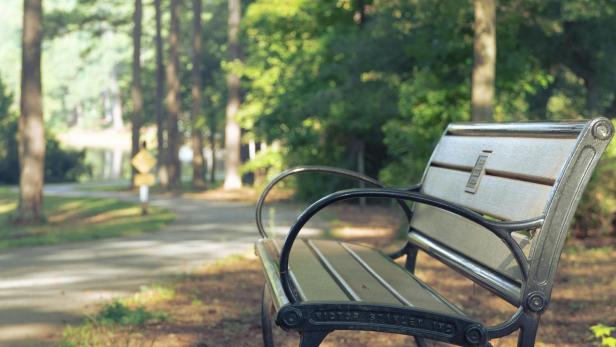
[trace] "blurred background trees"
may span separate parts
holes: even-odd
[[[616,110],[616,64],[611,63],[616,49],[616,3],[609,0],[523,0],[450,0],[437,2],[425,0],[347,0],[325,1],[289,0],[156,0],[143,2],[140,62],[144,116],[138,116],[138,99],[131,98],[131,88],[137,81],[130,72],[136,58],[131,55],[138,3],[115,0],[62,0],[46,3],[42,69],[45,125],[51,137],[80,129],[96,129],[99,133],[112,129],[129,129],[135,115],[142,124],[141,136],[158,152],[160,182],[178,191],[180,176],[200,187],[202,180],[225,182],[228,188],[259,183],[284,168],[298,164],[319,164],[340,166],[361,171],[398,187],[418,180],[433,146],[448,122],[487,119],[502,121],[582,119],[598,115],[613,116]],[[611,146],[591,184],[576,223],[580,230],[614,232],[616,144]],[[18,95],[19,25],[15,20],[22,0],[7,0],[0,5],[0,17],[7,29],[0,32],[0,74],[7,85],[5,94]],[[325,188],[343,188],[342,184],[313,177],[296,185],[301,196],[311,196]],[[1,109],[4,125],[12,111]],[[488,113],[479,112],[482,101],[489,104]],[[489,95],[492,88],[493,96],[481,101],[474,95]],[[167,66],[166,79],[162,71],[163,64]],[[238,177],[229,175],[237,169]]]

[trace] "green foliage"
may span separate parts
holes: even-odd
[[[242,169],[263,178],[290,166],[301,164],[334,165],[356,170],[363,155],[365,173],[392,185],[407,185],[417,182],[434,144],[448,122],[469,121],[473,42],[473,7],[470,1],[339,0],[335,1],[283,0],[243,1],[241,44],[243,61],[227,60],[227,0],[210,0],[203,3],[203,112],[194,124],[181,120],[179,129],[185,134],[193,129],[201,130],[210,141],[220,142],[226,102],[226,74],[231,71],[241,76],[243,102],[239,116],[245,139],[280,143],[282,150],[260,154]],[[609,0],[529,0],[525,1],[501,0],[497,2],[497,47],[495,121],[557,120],[616,114],[616,66],[612,59],[616,54],[616,2]],[[119,82],[126,120],[132,107],[130,95],[130,27],[133,3],[116,0],[57,0],[45,8],[45,44],[44,75],[46,124],[56,129],[75,125],[77,111],[83,109],[80,126],[101,126],[102,100],[110,91],[110,83]],[[616,189],[608,177],[613,176],[612,153],[603,159],[582,204],[576,227],[594,233],[612,228]],[[143,83],[146,124],[154,122],[155,89],[154,20],[152,4],[144,4],[142,48]],[[12,67],[19,62],[18,0],[7,0],[6,14],[0,14],[8,29],[0,33],[0,64],[13,90],[17,90],[19,77]],[[190,110],[192,98],[190,89],[192,9],[188,1],[181,6],[180,75],[182,111]],[[301,196],[311,196],[324,190],[344,188],[349,184],[315,175],[301,176],[297,183]],[[14,129],[9,117],[1,117],[0,131],[7,148],[15,147]],[[48,161],[59,166],[50,169],[49,181],[72,165],[70,158],[58,157]],[[167,37],[168,11],[163,0],[163,37]],[[16,167],[16,159],[7,156],[0,166]],[[0,111],[7,109],[7,101],[0,98]],[[48,147],[52,153],[58,146],[51,142]],[[78,176],[78,170],[68,175],[71,180]]]
[[[401,86],[399,106],[401,115],[398,119],[392,119],[384,125],[385,136],[384,141],[392,157],[402,159],[391,163],[381,171],[381,178],[385,183],[395,185],[409,185],[418,181],[433,148],[446,125],[450,122],[468,120],[468,98],[461,97],[460,93],[466,93],[467,89],[461,85],[440,86],[438,81],[429,73],[417,73],[414,79],[406,82]]]
[[[89,172],[89,167],[84,164],[85,154],[84,150],[81,151],[67,150],[61,148],[59,142],[50,136],[47,136],[46,142],[45,165],[45,181],[49,183],[60,182],[75,182],[81,177]]]
[[[132,306],[142,306],[159,302],[171,300],[175,297],[176,293],[174,289],[171,287],[159,284],[149,286],[141,286],[140,291],[136,293],[130,297],[120,300],[123,305]]]
[[[18,131],[17,120],[17,114],[12,111],[13,97],[1,78],[0,79],[0,140],[2,144],[0,147],[0,183],[16,183],[19,179],[19,166],[17,150],[17,135]]]
[[[610,233],[614,236],[616,235],[616,180],[613,178],[616,177],[616,141],[612,141],[603,155],[590,181],[578,208],[573,229],[575,237],[582,238],[590,236],[603,235]],[[611,121],[616,127],[616,119]]]
[[[0,183],[5,184],[17,184],[19,181],[19,169],[18,146],[17,133],[18,135],[18,117],[16,113],[11,111],[12,101],[13,97],[0,78],[0,141],[2,145],[0,149]],[[46,134],[45,171],[44,176],[46,182],[75,182],[84,174],[88,172],[88,167],[84,164],[85,152],[65,150],[61,148],[58,141],[54,139],[52,135]]]
[[[11,109],[13,102],[13,98],[12,94],[7,87],[0,77],[0,120],[7,119],[11,117]]]
[[[284,161],[289,166],[296,164],[327,164],[355,168],[359,149],[366,148],[366,171],[373,176],[377,175],[382,160],[385,156],[381,129],[384,119],[395,114],[395,80],[390,80],[387,73],[381,73],[377,70],[370,74],[374,66],[387,59],[362,42],[371,39],[371,31],[354,21],[355,9],[342,1],[336,7],[329,3],[302,1],[262,1],[251,4],[247,11],[244,25],[248,51],[245,70],[248,91],[242,116],[244,124],[254,124],[254,131],[257,136],[268,140],[283,139],[283,145],[289,149]],[[307,189],[322,182],[311,181],[298,184],[301,189]]]
[[[255,184],[265,184],[272,179],[280,172],[284,170],[284,165],[285,163],[283,151],[279,146],[273,146],[265,150],[259,151],[254,158],[241,166],[240,170],[242,174],[253,173],[257,176],[255,180]]]
[[[152,286],[142,286],[139,292],[131,296],[113,301],[103,306],[96,315],[90,316],[82,323],[76,326],[68,326],[64,328],[59,346],[63,347],[86,346],[153,346],[157,336],[152,337],[146,336],[142,333],[144,327],[149,324],[159,324],[170,319],[169,314],[161,310],[154,310],[149,307],[157,303],[174,299],[176,294],[174,289],[168,285],[156,285]]]
[[[259,152],[254,159],[248,162],[242,166],[242,173],[253,172],[262,169],[268,169],[272,168],[276,171],[280,171],[283,167],[283,161],[282,154],[280,150],[271,149],[263,152]]]
[[[365,1],[363,16],[355,1],[321,2],[297,0],[287,1],[256,0],[248,8],[243,22],[246,47],[245,65],[240,68],[247,92],[242,112],[243,124],[259,138],[282,140],[284,167],[300,164],[319,164],[341,166],[357,171],[359,150],[364,149],[366,173],[392,185],[410,185],[418,180],[435,143],[448,123],[466,121],[470,118],[470,78],[472,69],[473,13],[472,3],[456,1],[417,1],[381,0]],[[616,66],[610,59],[616,52],[616,42],[610,38],[616,30],[616,7],[613,2],[603,1],[591,4],[584,0],[550,1],[498,1],[495,121],[508,121],[578,119],[599,114],[616,114]],[[612,155],[608,153],[602,161],[583,202],[576,226],[598,230],[610,230],[615,208]],[[298,176],[297,185],[301,196],[310,197],[324,190],[346,188],[345,183],[316,175]],[[257,158],[255,163],[246,165],[246,170],[262,167],[263,158]]]
[[[595,338],[600,340],[601,342],[600,346],[605,347],[616,347],[616,338],[612,334],[616,329],[616,327],[607,326],[600,323],[590,327],[591,332],[592,331]]]
[[[167,315],[163,312],[148,312],[142,307],[131,308],[118,301],[117,301],[105,306],[98,314],[95,318],[96,321],[104,325],[111,325],[115,324],[124,325],[142,325],[147,322],[156,321],[158,322],[167,320]]]
[[[122,304],[118,300],[104,306],[100,312],[94,317],[88,317],[84,323],[78,326],[68,326],[63,331],[59,347],[104,346],[133,345],[134,342],[137,345],[149,346],[154,344],[155,340],[145,337],[140,334],[140,328],[147,324],[155,324],[168,320],[168,314],[163,311],[150,312],[141,306],[134,308]]]

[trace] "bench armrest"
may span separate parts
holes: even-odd
[[[304,210],[290,230],[281,251],[279,262],[280,276],[284,292],[291,303],[295,303],[299,301],[292,292],[288,266],[290,252],[293,244],[303,226],[319,211],[329,205],[338,201],[364,197],[381,198],[391,198],[401,201],[411,201],[433,206],[453,213],[474,222],[487,229],[503,240],[513,254],[516,261],[520,267],[523,278],[527,281],[529,264],[521,248],[512,237],[511,232],[538,228],[542,226],[544,220],[543,216],[536,218],[522,221],[510,222],[504,222],[488,220],[481,215],[469,209],[438,198],[415,191],[410,191],[388,188],[375,189],[352,189],[335,192],[322,198]]]
[[[262,219],[262,212],[263,206],[268,195],[275,185],[287,177],[295,174],[311,172],[316,173],[323,173],[336,175],[358,180],[358,181],[371,184],[377,187],[384,188],[384,184],[373,178],[357,172],[339,168],[324,166],[297,166],[284,171],[277,176],[265,187],[258,200],[255,211],[255,217],[258,230],[260,234],[264,239],[269,237],[263,226]],[[401,200],[397,201],[410,222],[412,216],[412,212],[408,206]],[[414,186],[409,188],[409,190],[417,190],[419,186]]]

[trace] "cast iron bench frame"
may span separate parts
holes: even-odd
[[[424,337],[464,346],[489,346],[489,340],[509,335],[519,330],[518,346],[534,346],[540,317],[549,304],[557,266],[574,212],[596,164],[614,134],[614,129],[610,121],[602,117],[584,122],[548,123],[463,124],[450,124],[444,134],[452,131],[482,134],[494,133],[530,136],[534,134],[548,134],[553,137],[577,135],[576,145],[557,180],[557,187],[551,196],[544,214],[531,219],[516,221],[495,221],[465,207],[419,192],[423,182],[407,189],[387,188],[374,179],[348,170],[318,166],[295,167],[282,173],[269,183],[259,198],[256,209],[256,224],[262,238],[255,246],[261,260],[266,279],[263,292],[261,321],[265,346],[273,346],[270,312],[271,308],[275,310],[276,322],[282,329],[300,332],[300,347],[318,346],[329,333],[335,330],[366,330],[413,335],[419,346],[425,346]],[[294,243],[303,226],[322,209],[336,202],[355,198],[388,198],[396,200],[410,222],[414,214],[405,202],[420,203],[450,212],[485,228],[505,243],[519,267],[523,279],[519,292],[508,292],[505,286],[490,286],[480,280],[484,273],[465,270],[449,258],[445,259],[432,249],[430,243],[408,242],[398,251],[388,255],[392,260],[407,255],[405,268],[413,274],[418,249],[423,251],[452,267],[517,307],[517,311],[507,320],[495,326],[486,327],[476,321],[447,316],[440,313],[359,302],[302,302],[294,287],[289,271],[289,256]],[[304,210],[290,230],[277,258],[265,249],[269,236],[263,226],[261,214],[267,196],[274,186],[288,176],[305,172],[327,173],[355,179],[378,187],[343,190],[325,196]],[[540,229],[535,235],[532,262],[512,236],[512,232]],[[322,320],[314,318],[330,314]]]

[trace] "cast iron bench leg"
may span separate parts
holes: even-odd
[[[415,336],[414,338],[417,346],[420,347],[427,347],[427,345],[424,339],[420,337]]]
[[[273,338],[272,324],[271,319],[271,314],[272,300],[270,295],[268,291],[267,284],[263,286],[262,296],[261,315],[261,323],[263,342],[263,347],[274,347]]]
[[[304,333],[300,333],[300,346],[298,347],[318,347],[325,338],[329,333],[330,332],[302,332]]]
[[[526,320],[522,325],[519,335],[518,342],[518,347],[529,347],[534,346],[539,323],[539,319],[536,315],[532,318],[528,317],[531,319]]]

